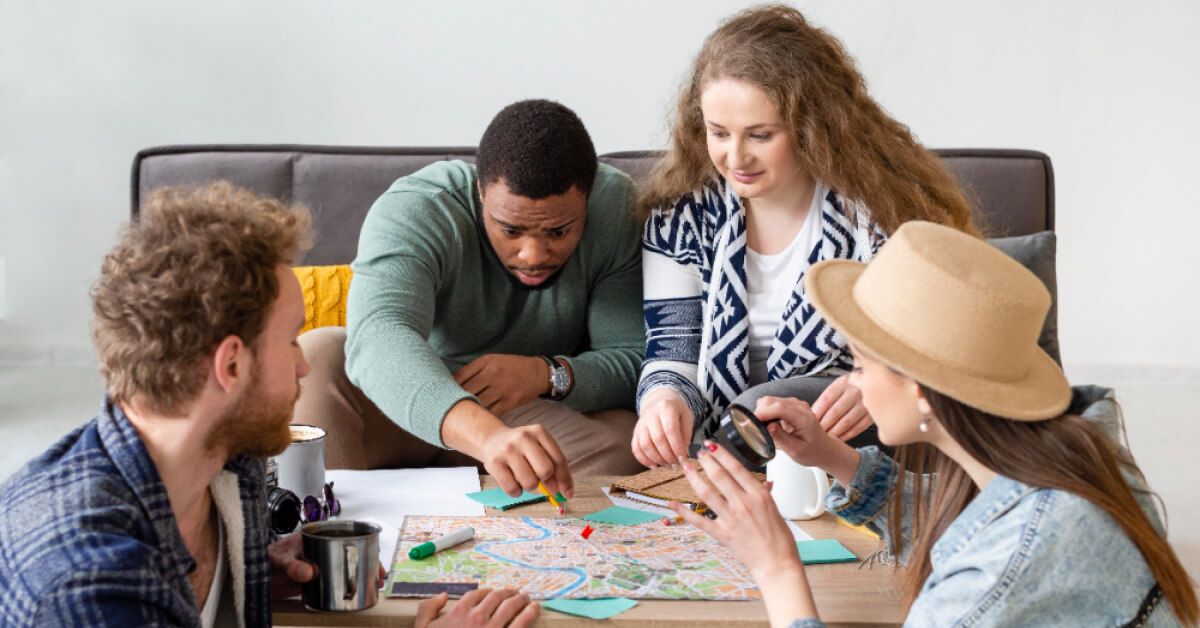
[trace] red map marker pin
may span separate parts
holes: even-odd
[[[589,538],[591,534],[595,531],[590,525],[585,525],[585,528],[581,531],[581,535],[585,540]]]

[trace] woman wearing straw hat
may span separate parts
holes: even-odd
[[[634,455],[647,467],[669,464],[686,451],[701,426],[735,402],[750,407],[763,394],[797,397],[811,403],[826,430],[845,441],[870,429],[871,419],[846,375],[853,364],[844,345],[809,304],[801,288],[804,271],[816,260],[840,258],[866,261],[901,223],[916,219],[943,223],[974,234],[969,206],[957,183],[937,158],[872,99],[852,59],[837,38],[810,23],[793,7],[778,5],[748,9],[728,19],[707,38],[678,97],[669,150],[645,184],[642,205],[648,216],[643,236],[644,311],[647,329],[646,359],[637,392],[639,418],[631,444]]]
[[[1070,387],[1058,365],[1035,343],[1049,304],[1049,293],[1033,274],[981,240],[927,222],[902,225],[869,265],[848,261],[825,261],[811,268],[804,285],[815,307],[848,340],[855,357],[854,379],[884,443],[897,446],[894,460],[873,447],[855,450],[823,431],[808,406],[793,399],[763,398],[755,407],[781,450],[801,464],[820,466],[838,480],[826,503],[830,510],[851,523],[867,525],[882,534],[891,553],[906,564],[906,623],[914,625],[1170,625],[1197,622],[1197,598],[1187,575],[1165,538],[1143,478],[1119,440],[1120,419],[1110,390]],[[719,516],[713,521],[676,506],[678,513],[722,542],[748,566],[762,589],[772,625],[821,626],[795,544],[770,495],[728,452],[710,443],[699,462],[716,489],[699,480],[691,462],[679,459],[699,497]]]

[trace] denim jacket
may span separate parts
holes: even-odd
[[[1091,502],[1065,491],[1032,487],[1005,477],[996,477],[973,499],[931,548],[931,572],[904,623],[916,626],[1066,625],[1119,626],[1135,620],[1155,581],[1144,558],[1114,520]],[[895,547],[889,536],[887,500],[894,461],[873,447],[861,449],[861,463],[849,487],[835,485],[827,499],[827,509],[851,523],[865,525],[882,534],[887,547]],[[1112,390],[1095,387],[1075,387],[1070,411],[1098,424],[1119,444],[1120,419]],[[1141,477],[1126,475],[1138,501],[1161,533],[1163,528]],[[1179,622],[1164,598],[1155,605],[1144,626],[1176,626]],[[906,548],[900,562],[907,562],[911,533],[911,480],[904,496],[906,519],[901,528]],[[811,628],[824,625],[817,620],[805,619],[794,622],[792,628]]]

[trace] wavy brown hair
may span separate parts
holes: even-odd
[[[1011,420],[984,412],[921,385],[921,391],[930,404],[934,417],[966,452],[993,472],[1033,487],[1061,490],[1088,500],[1114,520],[1139,551],[1177,617],[1187,626],[1196,623],[1198,616],[1197,598],[1188,576],[1176,554],[1137,501],[1124,473],[1142,477],[1132,457],[1094,423],[1071,413],[1051,420],[1030,422]],[[905,580],[905,610],[912,606],[931,572],[930,549],[979,491],[964,469],[931,445],[919,443],[897,447],[892,496],[902,495],[906,483],[913,484],[912,543]],[[901,498],[889,500],[889,536],[893,541],[892,554],[899,556],[904,550],[900,525],[905,515]],[[937,475],[930,494],[918,478],[931,473]],[[1137,609],[1129,609],[1131,618]]]
[[[92,335],[109,394],[114,402],[136,401],[155,413],[180,414],[199,393],[206,379],[206,361],[219,343],[228,336],[237,336],[254,348],[280,288],[274,270],[279,263],[289,264],[310,245],[311,220],[307,210],[221,182],[198,188],[159,188],[143,204],[139,219],[125,226],[114,249],[103,260],[100,276],[91,289],[94,313]]]
[[[704,183],[716,173],[707,153],[706,130],[699,100],[705,84],[718,79],[737,79],[763,88],[785,121],[800,163],[807,172],[850,200],[868,207],[871,219],[890,235],[905,221],[925,219],[977,235],[966,196],[936,156],[917,142],[907,127],[890,117],[868,94],[865,82],[843,45],[829,33],[808,23],[800,12],[783,4],[748,9],[723,22],[706,40],[680,92],[674,112],[669,150],[647,179],[640,205],[643,218],[653,209],[672,203]],[[857,218],[847,207],[850,219]]]

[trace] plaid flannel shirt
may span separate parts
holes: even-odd
[[[185,546],[165,488],[144,444],[124,413],[106,398],[97,417],[61,440],[0,485],[0,626],[84,625],[93,626],[200,625],[199,610],[187,576],[197,565]],[[269,561],[266,553],[270,538],[266,515],[262,460],[236,456],[224,467],[237,475],[244,519],[245,626],[270,626]]]

